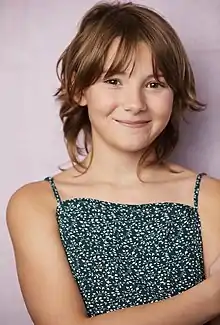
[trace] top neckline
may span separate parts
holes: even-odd
[[[126,203],[103,200],[89,197],[72,197],[74,198],[70,198],[63,200],[57,204],[57,209],[61,209],[65,204],[69,204],[82,201],[83,202],[89,203],[89,202],[98,204],[103,205],[118,207],[127,208],[127,209],[132,208],[146,208],[154,206],[165,206],[169,205],[174,206],[178,206],[188,208],[197,211],[196,207],[192,205],[185,203],[178,202],[172,201],[159,201],[143,203]]]
[[[60,196],[59,192],[54,181],[54,177],[46,177],[45,180],[49,182],[51,186],[53,192],[55,196],[57,202],[57,206],[56,211],[59,206],[60,208],[67,203],[82,201],[87,202],[92,202],[98,204],[104,204],[110,206],[120,207],[128,209],[131,208],[145,208],[155,206],[172,205],[176,205],[187,208],[187,207],[192,209],[196,211],[198,210],[198,199],[200,187],[201,180],[204,175],[207,175],[204,173],[198,173],[195,182],[192,205],[190,204],[178,202],[170,201],[159,201],[143,203],[136,203],[132,204],[128,203],[116,202],[105,200],[98,199],[90,197],[76,197],[68,198],[63,200]]]

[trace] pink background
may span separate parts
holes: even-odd
[[[0,87],[1,91],[0,140],[1,155],[0,170],[0,325],[30,325],[31,322],[24,307],[17,280],[12,249],[5,224],[5,210],[7,202],[10,196],[18,187],[27,182],[41,179],[57,171],[57,166],[66,162],[67,156],[63,141],[60,123],[58,117],[58,108],[52,95],[56,89],[57,83],[55,72],[55,66],[57,58],[74,34],[76,24],[87,9],[96,2],[92,0],[75,1],[71,0],[0,0]],[[153,7],[168,18],[181,37],[191,60],[196,75],[198,92],[202,100],[208,103],[207,112],[191,117],[191,124],[183,126],[181,142],[174,156],[175,160],[199,171],[204,171],[215,177],[220,177],[220,32],[220,0],[193,0],[147,0],[139,2]]]

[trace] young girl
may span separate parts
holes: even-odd
[[[181,42],[172,27],[159,15],[146,7],[130,3],[104,3],[96,5],[84,16],[77,34],[60,58],[58,64],[60,86],[56,94],[61,104],[60,114],[68,150],[73,166],[67,170],[39,182],[26,185],[17,191],[10,200],[7,211],[7,221],[14,248],[19,281],[26,305],[35,325],[188,325],[203,324],[210,321],[214,324],[220,324],[217,318],[220,314],[220,219],[220,185],[218,181],[170,163],[166,160],[178,142],[180,120],[186,110],[200,111],[204,106],[196,99],[193,72]]]

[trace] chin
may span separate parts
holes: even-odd
[[[123,144],[121,143],[116,146],[118,150],[122,151],[120,152],[129,153],[139,153],[144,151],[149,145],[148,143],[146,146],[146,143],[142,145],[139,144],[141,143],[135,144],[129,143]]]

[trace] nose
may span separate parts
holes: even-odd
[[[145,97],[143,93],[140,89],[134,89],[134,88],[128,90],[125,96],[126,96],[124,103],[124,107],[125,111],[130,111],[134,114],[138,114],[138,113],[147,109],[147,106]]]

